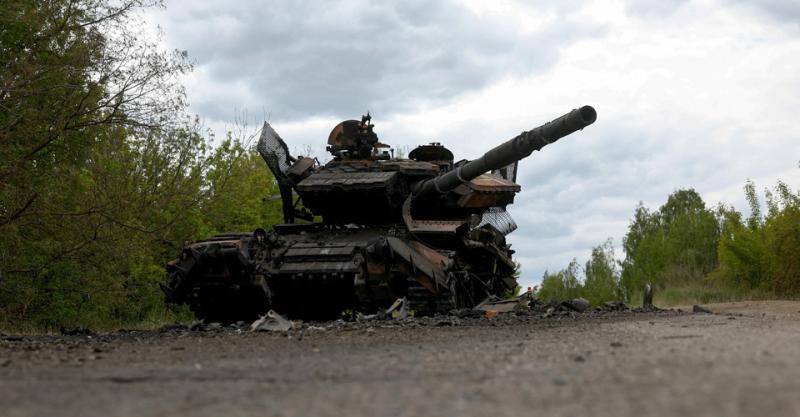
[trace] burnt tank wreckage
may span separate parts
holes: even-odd
[[[517,163],[539,149],[596,121],[596,112],[591,106],[584,106],[501,144],[475,160],[455,162],[451,151],[437,143],[417,147],[404,159],[391,157],[388,145],[379,142],[369,115],[340,123],[331,131],[327,148],[334,158],[322,166],[313,158],[291,156],[285,143],[269,124],[265,123],[257,147],[279,185],[285,223],[249,233],[222,234],[186,245],[179,258],[167,264],[168,280],[162,287],[169,303],[188,304],[198,318],[216,321],[249,320],[271,309],[290,317],[329,318],[347,309],[373,311],[385,308],[399,298],[405,298],[407,307],[418,315],[445,313],[453,309],[473,307],[489,296],[502,296],[516,288],[514,254],[504,237],[518,227],[505,209],[521,189],[515,182]]]

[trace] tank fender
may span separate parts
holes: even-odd
[[[426,246],[418,242],[410,242],[394,237],[387,237],[386,240],[392,252],[409,263],[413,269],[421,273],[432,280],[438,289],[444,288],[448,288],[446,268],[448,263],[443,261],[439,257],[446,259],[443,255],[439,254],[433,249]]]

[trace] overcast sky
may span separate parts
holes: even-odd
[[[380,141],[407,148],[433,141],[443,142],[460,158],[474,159],[495,145],[581,105],[590,104],[598,110],[598,122],[522,161],[518,181],[523,188],[510,210],[521,227],[509,237],[523,267],[523,286],[537,284],[545,270],[559,271],[574,257],[584,263],[593,247],[612,237],[618,249],[638,201],[656,209],[677,188],[695,187],[710,206],[724,201],[744,211],[743,184],[752,178],[760,189],[782,179],[795,189],[800,188],[800,112],[800,3],[795,0],[727,1],[671,1],[665,0],[524,2],[506,1],[420,1],[386,2],[167,0],[166,10],[148,16],[162,27],[167,47],[188,50],[196,69],[185,81],[192,111],[219,134],[244,115],[256,127],[266,117],[293,149],[310,148],[324,158],[324,142],[335,123],[371,111]]]

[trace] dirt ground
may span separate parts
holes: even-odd
[[[683,312],[570,314],[544,318],[539,315],[501,315],[495,318],[442,318],[354,323],[306,324],[287,333],[251,333],[241,329],[166,329],[160,332],[123,332],[105,335],[46,336],[0,336],[0,416],[246,416],[514,416],[527,415],[572,416],[800,415],[800,302],[746,302],[706,306],[717,314]]]

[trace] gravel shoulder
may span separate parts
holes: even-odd
[[[795,320],[800,319],[800,302],[791,300],[760,300],[756,301],[747,301],[705,304],[702,306],[717,314],[739,315],[751,317],[760,317],[764,316],[777,317],[782,319]],[[680,309],[686,311],[692,311],[692,306],[677,306],[673,309]]]
[[[285,333],[253,333],[230,329],[199,332],[177,329],[161,332],[126,332],[104,335],[0,337],[0,416],[219,416],[257,415],[280,416],[372,416],[471,415],[515,416],[531,414],[555,416],[596,415],[637,416],[706,415],[800,415],[800,347],[800,321],[785,314],[758,314],[757,305],[748,305],[748,313],[706,306],[719,314],[696,314],[675,312],[582,314],[553,317],[501,315],[493,319],[434,319],[310,325]],[[800,310],[800,303],[787,302],[786,308]]]

